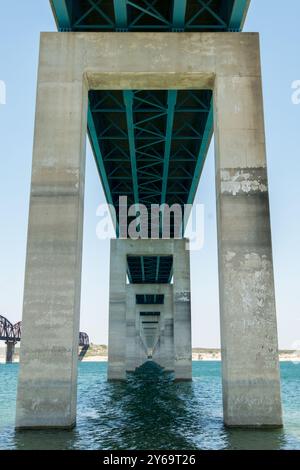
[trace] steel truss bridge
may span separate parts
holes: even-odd
[[[6,343],[11,342],[16,344],[16,343],[21,341],[22,331],[22,322],[20,321],[14,324],[13,324],[5,317],[0,315],[0,341],[5,341]],[[89,348],[90,344],[89,340],[89,336],[84,332],[79,332],[79,346],[81,349],[79,355],[79,359],[82,359]]]
[[[128,204],[143,204],[148,208],[153,204],[178,204],[183,208],[184,204],[193,203],[213,131],[212,93],[208,90],[165,90],[161,91],[141,90],[131,90],[117,91],[90,91],[89,96],[88,119],[88,131],[97,167],[102,183],[107,201],[115,207],[117,214],[116,232],[119,237],[118,211],[119,205],[119,196],[127,196]],[[90,32],[210,32],[241,31],[247,12],[250,0],[50,0],[59,31]],[[128,278],[131,283],[158,283],[171,282],[172,274],[172,260],[158,257],[131,257],[128,261]],[[171,221],[171,236],[174,236],[174,228]]]

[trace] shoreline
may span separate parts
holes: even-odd
[[[193,362],[203,362],[207,361],[212,362],[212,361],[221,362],[221,354],[205,354],[193,354],[192,359]],[[300,354],[294,355],[291,354],[287,355],[281,355],[279,358],[279,362],[287,362],[300,363]],[[95,356],[88,356],[83,358],[81,362],[107,362],[109,357],[105,356],[93,355]],[[0,356],[0,364],[5,364],[5,358]],[[19,359],[20,358],[16,357],[12,363],[19,363]]]

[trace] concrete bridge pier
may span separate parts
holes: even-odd
[[[164,301],[163,305],[156,305],[157,310],[160,310],[160,315],[161,319],[160,326],[160,335],[159,340],[156,347],[154,351],[153,360],[159,364],[166,371],[174,372],[175,368],[174,338],[174,324],[173,291],[173,285],[162,285],[162,292],[164,292]]]
[[[249,71],[228,77],[219,74],[216,78],[214,93],[214,120],[216,159],[216,179],[220,302],[224,419],[225,424],[229,426],[282,426],[282,420],[274,282],[269,205],[262,91],[258,41],[253,41],[252,53],[244,56]]]
[[[212,89],[214,98],[214,133],[215,137],[217,209],[224,421],[227,426],[282,426],[276,318],[262,97],[258,34],[249,33],[92,33],[42,33],[41,40],[26,263],[20,372],[18,388],[16,422],[16,428],[72,427],[76,420],[76,402],[84,185],[88,90],[171,90]],[[175,380],[191,380],[191,329],[189,252],[186,248],[186,240],[118,240],[111,241],[108,379],[126,379],[127,311],[126,276],[127,256],[154,256],[171,255],[173,260],[173,290],[172,294]],[[130,335],[134,337],[134,317],[130,317]],[[192,187],[196,187],[200,173],[195,171]],[[135,51],[133,60],[128,62],[128,51]],[[165,349],[166,329],[164,325],[164,345]],[[187,201],[194,194],[189,190]]]
[[[13,363],[15,348],[16,341],[7,341],[6,344],[6,364]]]
[[[141,315],[151,314],[151,322],[155,324],[154,317],[159,317],[159,336],[154,353],[153,359],[167,370],[174,371],[175,380],[191,380],[191,323],[190,300],[190,281],[188,241],[171,239],[165,240],[131,240],[113,239],[111,243],[110,272],[109,344],[108,349],[108,380],[126,380],[126,371],[133,370],[147,360],[145,342],[141,330]],[[127,256],[153,256],[173,255],[173,284],[126,284]],[[145,294],[164,295],[164,304],[136,305],[136,294]]]

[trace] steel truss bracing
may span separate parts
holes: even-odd
[[[123,91],[91,91],[89,95],[88,130],[98,170],[107,200],[117,210],[116,231],[120,236],[118,212],[119,206],[119,196],[128,196],[128,205],[143,204],[148,208],[152,204],[178,204],[182,207],[187,203],[192,204],[194,199],[212,134],[213,127],[212,94],[207,90],[189,91],[175,90],[155,91],[127,90]],[[59,31],[117,31],[128,32],[141,31],[174,32],[241,31],[250,0],[50,0]],[[172,276],[165,274],[168,268],[164,266],[164,262],[139,260],[128,264],[128,277],[130,282],[159,282],[167,277],[169,283]],[[159,236],[162,236],[162,218],[156,220]],[[170,229],[170,237],[175,236],[173,218],[171,218]],[[133,220],[129,216],[128,225]],[[147,233],[150,237],[150,225]]]

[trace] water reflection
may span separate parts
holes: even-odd
[[[287,399],[289,391],[288,380],[293,384],[293,391],[300,390],[299,379],[286,369],[290,376],[284,376],[284,402],[289,414],[285,421],[292,424],[292,428],[268,430],[252,430],[228,429],[223,426],[222,411],[222,396],[219,363],[193,363],[193,382],[174,382],[171,374],[167,374],[154,364],[148,363],[135,374],[131,374],[126,383],[107,383],[106,378],[106,363],[84,363],[80,366],[78,393],[78,419],[76,428],[71,431],[48,430],[44,431],[13,431],[13,416],[6,415],[5,429],[1,428],[0,439],[0,448],[35,449],[215,449],[265,449],[300,448],[299,411],[299,397],[294,399],[292,405]],[[10,391],[10,410],[15,408],[15,389]],[[16,368],[6,372],[16,374]],[[4,416],[0,401],[0,416]]]

